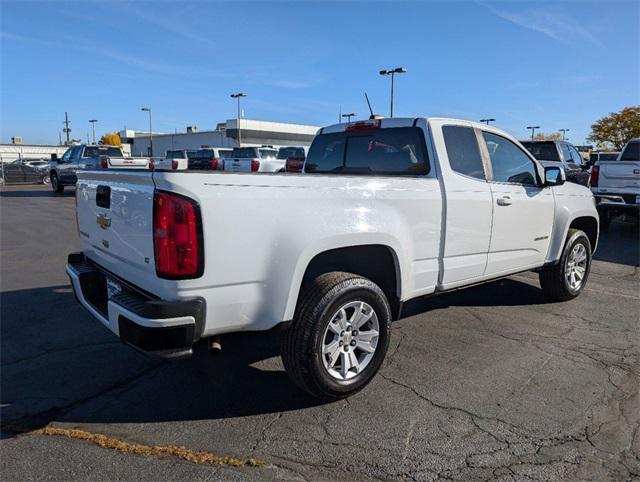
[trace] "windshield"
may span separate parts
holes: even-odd
[[[305,157],[305,153],[303,148],[293,147],[284,147],[279,149],[277,156],[278,159],[287,159],[291,157],[296,157],[303,158]]]
[[[560,159],[556,145],[554,142],[522,142],[522,144],[535,158],[539,160],[554,161],[560,161]]]
[[[83,157],[88,158],[95,158],[104,155],[111,157],[123,157],[122,149],[118,147],[96,146],[86,146],[84,152]]]
[[[621,155],[620,160],[629,161],[640,161],[640,140],[636,141],[632,141],[628,143]]]
[[[429,167],[427,155],[421,130],[416,127],[373,129],[364,131],[331,133],[316,136],[310,148],[305,166],[305,173],[391,174],[402,174],[406,175],[425,174],[429,172]]]

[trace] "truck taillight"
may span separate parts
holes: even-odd
[[[591,172],[590,185],[593,187],[597,187],[598,185],[599,171],[599,166],[595,164],[592,168]]]
[[[177,170],[179,165],[179,162],[176,160],[172,160],[172,161],[171,165],[173,170]]]
[[[218,166],[218,159],[214,158],[210,160],[210,169],[213,170],[217,170]]]
[[[103,168],[108,168],[108,159],[106,157],[102,157],[100,160],[100,167]]]
[[[305,159],[304,157],[289,157],[286,162],[286,169],[285,167],[286,172],[302,172],[302,170]]]
[[[155,161],[152,159],[150,159],[148,163],[148,167],[150,170],[154,170],[155,168]]]
[[[154,194],[153,233],[156,273],[159,277],[169,279],[183,279],[196,278],[202,275],[204,264],[203,242],[200,212],[196,202],[183,196],[171,193],[156,191]]]
[[[260,166],[260,161],[256,159],[253,159],[251,162],[251,171],[254,172],[258,171]]]

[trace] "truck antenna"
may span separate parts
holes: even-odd
[[[371,104],[368,97],[367,93],[365,91],[365,96],[368,106],[370,113],[370,118],[374,118],[375,115],[372,109]]]

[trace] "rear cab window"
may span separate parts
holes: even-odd
[[[123,157],[121,148],[115,147],[88,146],[86,146],[83,154],[83,158],[96,158],[100,156],[119,157]]]
[[[555,161],[559,162],[561,161],[556,144],[556,143],[552,141],[534,142],[530,142],[524,141],[520,143],[538,160],[551,161]]]
[[[186,154],[185,151],[179,150],[169,150],[171,151],[167,151],[166,157],[172,159],[182,159],[186,158]]]
[[[305,157],[305,153],[303,148],[289,147],[284,148],[280,148],[277,155],[277,159],[287,159],[291,157],[303,158]]]
[[[305,167],[305,173],[379,174],[386,175],[424,175],[429,173],[430,168],[423,134],[421,129],[417,127],[399,127],[395,128],[370,129],[357,131],[322,134],[316,136],[309,150]]]
[[[640,161],[640,140],[634,141],[629,142],[620,156],[620,160],[625,161]]]

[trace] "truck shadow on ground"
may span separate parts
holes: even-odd
[[[608,231],[604,232],[600,232],[598,247],[594,255],[594,259],[596,260],[632,266],[640,266],[640,234],[639,223],[631,221],[626,222],[619,218],[611,223]]]
[[[222,354],[212,357],[202,343],[198,346],[192,359],[174,362],[163,362],[147,357],[122,344],[76,303],[69,285],[1,293],[1,331],[2,378],[0,382],[3,433],[10,435],[43,426],[53,421],[77,423],[147,423],[151,422],[215,420],[297,410],[321,404],[291,385],[279,359],[281,329],[275,329],[265,333],[234,334],[224,337]],[[486,285],[415,301],[406,305],[404,317],[444,306],[528,305],[545,302],[538,287],[512,279],[506,279]]]
[[[45,197],[58,198],[75,197],[75,188],[67,189],[62,193],[56,193],[51,190],[51,188],[43,188],[39,190],[20,190],[0,189],[0,198],[40,198]]]

